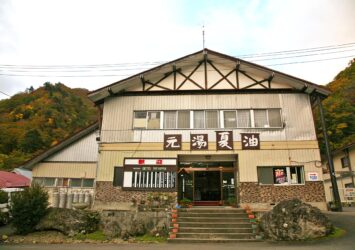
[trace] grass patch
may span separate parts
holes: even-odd
[[[104,241],[108,239],[104,234],[102,231],[95,231],[95,232],[87,234],[78,234],[74,236],[74,239],[79,240],[89,240],[100,241]]]
[[[336,227],[335,227],[332,233],[325,237],[326,238],[330,238],[330,239],[342,237],[344,234],[345,236],[346,231],[343,229]]]
[[[146,235],[142,235],[144,236],[138,236],[134,238],[134,241],[138,242],[151,243],[160,243],[165,242],[167,241],[166,237],[156,236]]]

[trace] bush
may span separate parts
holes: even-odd
[[[0,209],[0,226],[7,225],[9,223],[10,217],[8,212],[6,211],[1,211]]]
[[[8,193],[2,190],[0,190],[0,204],[7,203],[8,201]]]
[[[35,227],[41,219],[47,212],[48,202],[48,193],[38,184],[34,183],[31,187],[25,189],[24,191],[16,193],[12,195],[11,204],[11,212],[13,224],[18,234],[27,234],[34,231]]]

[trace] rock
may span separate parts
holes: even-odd
[[[2,235],[2,240],[4,241],[8,240],[8,236],[6,235]]]
[[[97,230],[99,221],[99,217],[98,213],[82,210],[76,210],[61,208],[50,208],[49,211],[45,217],[43,217],[36,227],[36,230],[40,231],[49,230],[54,230],[59,231],[68,236],[73,236],[83,231],[87,233],[93,232]]]
[[[262,216],[260,220],[260,230],[263,231],[266,239],[277,240],[302,240],[318,238],[329,234],[333,231],[333,226],[327,217],[317,208],[305,203],[298,199],[288,200],[282,201],[278,204],[270,211]]]

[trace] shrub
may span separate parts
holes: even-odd
[[[34,183],[31,187],[25,189],[24,191],[16,193],[12,195],[11,204],[11,212],[13,224],[18,234],[27,234],[33,231],[35,227],[41,219],[47,212],[48,202],[48,193],[38,184]]]
[[[0,204],[7,203],[8,201],[8,193],[2,190],[0,190]]]

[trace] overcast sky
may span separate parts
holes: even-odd
[[[80,87],[93,90],[153,66],[158,62],[170,61],[202,49],[202,26],[205,26],[206,47],[213,50],[233,56],[260,53],[303,49],[354,43],[337,49],[312,51],[302,54],[292,54],[292,58],[277,60],[269,60],[275,57],[267,57],[265,61],[258,61],[254,58],[245,59],[319,84],[325,84],[331,81],[336,74],[346,66],[355,53],[355,0],[271,0],[197,1],[179,0],[105,1],[75,0],[26,0],[20,1],[0,0],[0,91],[10,95],[20,92],[31,86],[37,88],[45,82],[61,82],[71,87]],[[293,62],[313,61],[324,60],[316,62],[276,65]],[[0,93],[0,99],[8,97]]]

